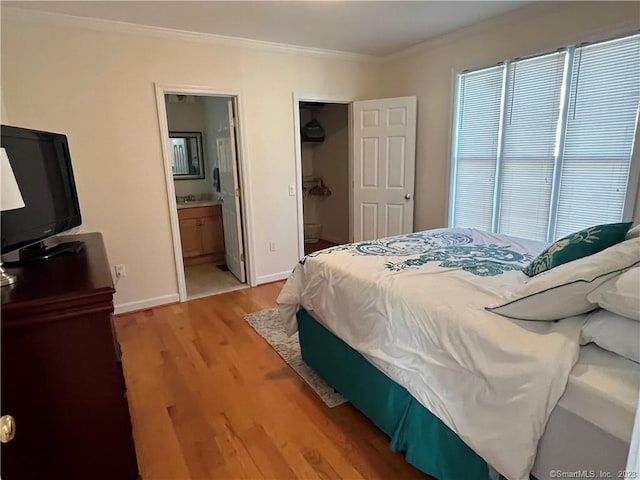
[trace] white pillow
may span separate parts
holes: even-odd
[[[602,348],[634,361],[640,363],[640,323],[606,310],[597,310],[589,315],[582,327],[581,340],[582,344],[593,342]]]
[[[535,276],[522,286],[507,296],[504,302],[498,305],[487,307],[487,310],[515,319],[550,321],[589,312],[598,307],[587,299],[587,295],[605,281],[640,263],[640,237],[622,242],[595,254],[563,264]]]
[[[640,321],[640,267],[635,267],[605,282],[593,291],[587,296],[587,300],[593,303],[597,303],[601,307],[618,314],[635,320]]]
[[[624,240],[628,240],[634,238],[640,237],[640,225],[636,225],[636,226],[631,228],[627,233]]]

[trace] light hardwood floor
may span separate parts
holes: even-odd
[[[121,348],[139,467],[143,479],[291,479],[426,479],[430,478],[406,463],[402,454],[389,452],[388,438],[348,403],[330,410],[281,358],[243,319],[245,314],[274,306],[283,282],[279,282],[187,302],[119,316],[114,320]]]

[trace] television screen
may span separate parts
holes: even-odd
[[[25,207],[1,212],[1,249],[3,254],[42,240],[81,224],[81,217],[66,135],[2,125],[0,140],[8,158],[25,205]]]

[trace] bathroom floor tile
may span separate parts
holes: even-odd
[[[201,264],[185,267],[185,276],[188,300],[221,293],[247,287],[247,283],[242,283],[229,271],[223,271],[214,263]]]

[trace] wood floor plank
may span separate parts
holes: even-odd
[[[114,322],[121,349],[134,435],[141,476],[144,480],[257,479],[387,479],[394,478],[427,480],[431,478],[407,464],[401,454],[388,451],[389,439],[349,403],[329,409],[302,379],[244,319],[245,314],[275,306],[283,281],[258,287],[118,316]]]
[[[295,479],[296,475],[281,452],[265,429],[262,424],[256,424],[244,434],[243,441],[250,455],[266,479],[267,478],[282,479],[282,480]]]

